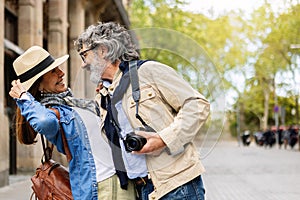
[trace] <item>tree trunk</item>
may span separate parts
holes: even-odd
[[[262,126],[263,130],[267,130],[268,126],[268,122],[269,106],[269,102],[270,94],[269,90],[265,89],[264,90],[264,109],[263,120],[263,124]]]

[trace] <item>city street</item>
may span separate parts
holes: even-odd
[[[276,146],[271,148],[257,147],[253,142],[249,147],[239,146],[236,141],[221,141],[217,142],[205,142],[204,147],[199,146],[203,163],[206,168],[206,172],[203,176],[203,180],[206,188],[206,200],[300,200],[300,192],[299,188],[300,182],[300,153],[297,145],[295,150],[287,149],[280,149]],[[0,199],[27,200],[30,198],[31,190],[30,176],[26,175],[11,176],[13,183],[7,187],[0,188]]]
[[[270,148],[259,147],[252,143],[249,147],[239,146],[237,142],[218,142],[215,148],[211,149],[211,147],[207,148],[203,148],[201,152],[207,153],[210,148],[211,152],[203,158],[203,163],[206,168],[206,172],[203,177],[207,192],[206,197],[207,200],[300,200],[300,192],[299,188],[300,182],[300,153],[298,150],[298,144],[294,150],[288,149],[280,149],[276,146],[270,149]]]

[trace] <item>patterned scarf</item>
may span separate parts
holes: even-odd
[[[57,105],[67,105],[73,107],[77,107],[81,108],[86,109],[98,115],[100,114],[99,109],[95,101],[93,100],[84,99],[76,98],[73,97],[73,94],[70,88],[69,88],[64,92],[56,94],[52,93],[43,93],[41,97],[41,104],[46,105],[44,106]]]

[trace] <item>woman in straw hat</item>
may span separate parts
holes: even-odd
[[[45,50],[38,46],[33,46],[27,50],[13,62],[13,67],[19,79],[12,82],[12,87],[9,93],[16,101],[17,105],[16,124],[16,129],[19,142],[25,144],[32,144],[36,142],[36,137],[37,133],[44,135],[52,144],[56,145],[58,151],[64,153],[61,133],[59,130],[59,122],[54,111],[47,108],[50,107],[57,109],[60,114],[60,122],[65,134],[72,158],[69,163],[70,179],[72,192],[74,199],[126,199],[131,200],[135,197],[133,186],[130,182],[128,187],[121,189],[116,174],[111,154],[111,150],[109,146],[101,136],[99,126],[99,118],[97,115],[98,110],[95,101],[73,98],[72,92],[65,84],[63,78],[64,72],[58,67],[68,59],[68,55],[55,59]],[[111,185],[114,185],[113,189]]]

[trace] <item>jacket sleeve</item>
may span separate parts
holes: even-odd
[[[191,85],[178,75],[176,71],[168,66],[158,63],[157,63],[149,69],[148,67],[148,74],[150,71],[152,81],[159,92],[161,97],[171,108],[175,110],[176,114],[172,123],[158,133],[167,146],[168,149],[171,154],[176,154],[181,152],[184,150],[184,146],[192,141],[201,128],[205,123],[209,115],[210,109],[210,105],[203,95],[193,89]]]
[[[47,139],[52,143],[59,147],[62,145],[60,140],[58,136],[59,134],[59,123],[57,118],[55,112],[47,108],[34,99],[34,97],[29,93],[26,94],[30,97],[29,98],[23,99],[16,99],[17,106],[19,107],[21,111],[21,115],[25,117],[25,118],[33,128],[35,131],[46,136]]]

